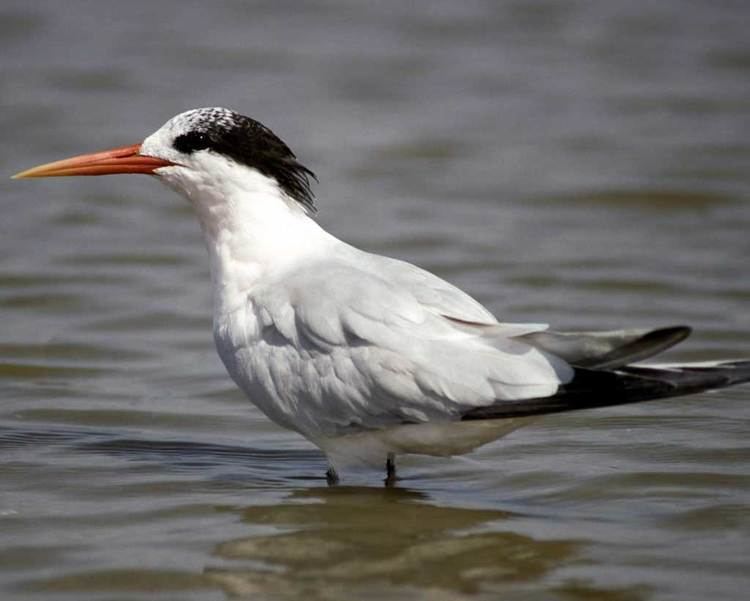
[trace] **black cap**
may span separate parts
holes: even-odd
[[[310,177],[317,180],[315,174],[299,162],[289,147],[267,127],[257,121],[228,109],[218,108],[205,108],[190,112],[187,130],[173,140],[173,148],[182,153],[189,154],[202,150],[209,150],[227,157],[239,163],[256,169],[265,176],[275,179],[285,194],[302,205],[309,212],[315,213],[314,196],[310,187]]]

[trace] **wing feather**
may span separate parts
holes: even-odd
[[[226,334],[243,329],[236,326],[216,334],[220,352],[234,378],[271,418],[306,435],[344,433],[350,428],[375,428],[393,424],[457,419],[470,408],[490,405],[502,399],[524,399],[553,394],[573,374],[567,363],[528,344],[513,339],[518,328],[503,329],[481,305],[463,293],[453,294],[448,284],[443,285],[444,298],[450,297],[451,320],[445,318],[446,305],[421,289],[408,275],[400,274],[412,287],[401,286],[396,277],[383,277],[349,264],[320,264],[290,273],[251,295],[244,341],[226,341]],[[483,319],[491,326],[492,334],[455,322]],[[432,298],[430,305],[421,303],[419,298]],[[435,276],[429,285],[436,289]]]

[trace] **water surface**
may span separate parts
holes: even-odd
[[[403,480],[392,491],[371,480],[328,489],[323,456],[300,437],[271,425],[231,384],[212,348],[207,263],[196,223],[183,201],[148,178],[119,177],[19,182],[0,179],[0,588],[2,599],[450,599],[671,600],[744,599],[750,584],[750,457],[748,387],[639,406],[548,417],[464,459],[411,459],[401,465]],[[414,261],[467,289],[505,320],[547,322],[565,328],[692,324],[696,335],[669,356],[683,360],[750,356],[750,142],[750,57],[747,2],[400,2],[299,4],[226,2],[5,2],[0,7],[1,172],[7,174],[56,157],[138,141],[180,110],[205,105],[228,105],[270,125],[321,178],[316,188],[322,225],[360,247]]]

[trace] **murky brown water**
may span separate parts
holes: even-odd
[[[231,385],[212,347],[207,266],[197,227],[182,201],[145,177],[0,183],[0,596],[4,599],[450,599],[670,600],[745,599],[750,588],[750,388],[645,405],[546,418],[465,459],[406,461],[399,489],[383,490],[377,481],[327,489],[322,456],[303,440],[268,423]],[[70,154],[137,141],[179,110],[204,105],[228,105],[271,125],[319,175],[320,219],[328,229],[357,245],[417,262],[469,290],[506,320],[547,321],[566,328],[690,323],[697,331],[673,359],[750,356],[750,56],[747,2],[379,2],[357,7],[333,1],[311,8],[273,3],[5,2],[0,5],[0,172],[7,173]]]

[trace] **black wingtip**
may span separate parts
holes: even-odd
[[[686,339],[692,332],[692,328],[684,325],[677,325],[651,330],[638,338],[614,349],[605,355],[587,363],[581,363],[580,366],[599,370],[614,369],[652,357],[667,350]]]
[[[682,325],[676,325],[655,329],[645,336],[648,336],[659,333],[661,336],[670,337],[674,340],[674,345],[684,340],[692,334],[693,330],[692,326]]]
[[[690,326],[682,325],[676,325],[655,329],[643,335],[637,342],[660,349],[656,352],[659,353],[678,344],[683,341],[691,335],[693,330]]]

